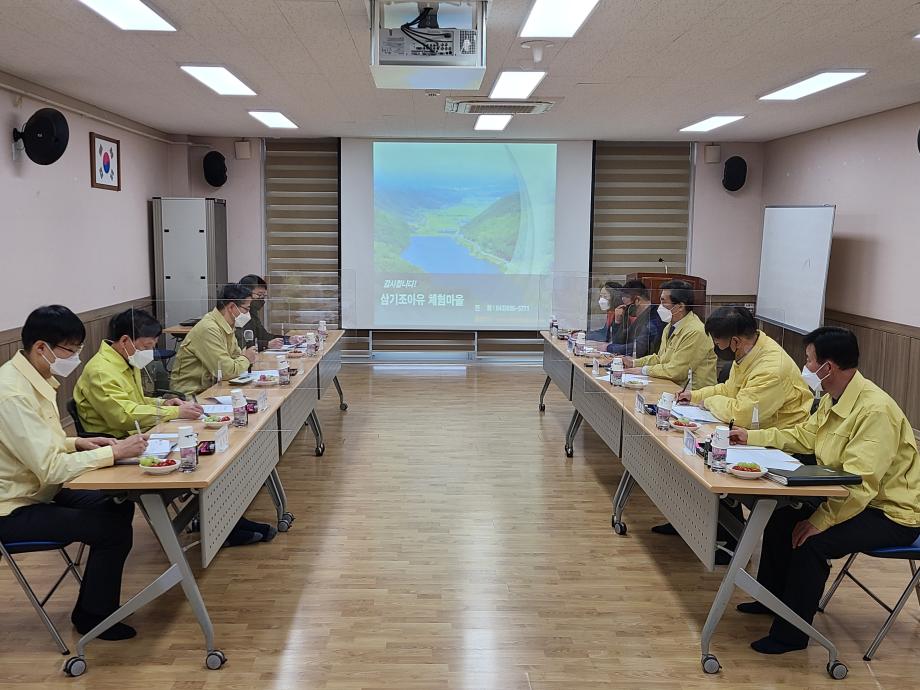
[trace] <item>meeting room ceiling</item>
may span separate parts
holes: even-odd
[[[529,58],[518,36],[531,0],[494,0],[488,23],[488,71],[480,92],[445,92],[435,98],[419,91],[376,90],[369,69],[369,34],[365,0],[149,0],[179,30],[174,33],[122,32],[75,0],[0,0],[0,69],[170,133],[237,136],[279,136],[247,115],[249,109],[280,109],[301,127],[282,136],[490,137],[497,134],[473,132],[475,116],[444,113],[445,96],[487,95],[500,69],[519,69]],[[516,117],[500,136],[513,138],[648,140],[701,138],[677,130],[713,114],[744,114],[746,119],[702,136],[708,140],[767,140],[920,101],[920,39],[920,3],[909,0],[602,0],[573,40],[555,39],[542,64],[549,73],[533,96],[560,100],[551,113]],[[760,102],[759,96],[823,69],[866,68],[867,77],[796,102]],[[178,69],[181,63],[224,64],[259,94],[254,97],[219,97]]]

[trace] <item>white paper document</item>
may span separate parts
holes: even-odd
[[[233,414],[233,408],[231,404],[220,404],[216,405],[203,405],[202,407],[205,415],[224,415]]]
[[[754,448],[743,446],[733,446],[728,449],[727,460],[727,465],[731,466],[739,462],[754,462],[769,470],[779,469],[792,471],[803,464],[791,456],[780,450],[767,448]]]
[[[144,455],[161,458],[165,458],[170,452],[174,445],[173,441],[169,439],[155,438],[149,438],[147,446]]]
[[[210,399],[217,401],[218,405],[225,406],[230,406],[232,410],[232,397],[228,395],[229,396],[215,396]]]
[[[711,423],[723,423],[710,412],[702,408],[691,405],[679,404],[675,404],[672,408],[672,414],[675,416],[684,417],[698,422]]]

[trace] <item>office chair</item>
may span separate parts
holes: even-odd
[[[45,611],[44,606],[58,588],[68,574],[72,574],[79,585],[82,581],[77,565],[81,559],[85,544],[80,544],[76,561],[71,559],[66,549],[69,544],[47,541],[0,542],[0,561],[6,559],[18,582],[49,632],[63,655],[69,655],[70,651],[56,628]],[[60,553],[66,565],[65,569],[48,593],[40,601],[18,566],[11,554],[19,554],[51,551],[55,550]]]
[[[831,586],[819,603],[819,611],[823,612],[845,577],[849,578],[871,597],[874,601],[888,611],[889,615],[863,657],[864,661],[870,661],[906,603],[912,592],[916,592],[919,603],[920,601],[920,569],[917,568],[916,561],[920,559],[920,537],[913,544],[905,547],[895,547],[878,549],[865,554],[875,558],[899,559],[908,561],[912,575],[910,581],[893,608],[890,607],[854,576],[849,571],[858,554],[851,554]]]

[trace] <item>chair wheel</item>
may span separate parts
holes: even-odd
[[[574,448],[572,447],[566,446],[565,449],[565,453],[566,457],[571,458],[573,457],[574,453]]]
[[[842,680],[848,676],[848,667],[839,661],[835,661],[828,664],[827,671],[831,678],[838,680]]]
[[[542,403],[540,404],[539,405],[539,410],[540,412],[544,412],[546,408],[545,406],[546,405]]]
[[[346,411],[348,408],[348,404],[346,403],[341,403],[340,406],[339,405],[341,411]]]
[[[80,657],[70,657],[65,663],[63,669],[65,674],[71,677],[77,677],[82,675],[86,671],[87,665],[84,659]]]
[[[617,522],[614,517],[612,522],[612,526],[615,533],[621,536],[626,535],[627,531],[627,527],[625,523],[621,522]]]
[[[295,518],[293,514],[289,512],[286,512],[282,514],[282,520],[292,524],[295,519]]]
[[[707,653],[702,659],[701,662],[703,670],[706,674],[715,674],[719,672],[722,667],[715,656]]]
[[[206,667],[210,670],[218,670],[225,664],[227,660],[224,654],[219,650],[214,650],[216,651],[209,652],[206,658]]]
[[[315,448],[315,455],[318,457],[323,456],[325,451],[325,445],[323,444]]]
[[[277,531],[283,533],[289,531],[291,523],[283,519],[278,522]]]

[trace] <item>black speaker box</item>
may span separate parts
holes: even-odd
[[[227,169],[225,157],[220,152],[214,151],[210,151],[204,156],[203,163],[203,171],[206,182],[213,187],[220,187],[226,183],[227,179]]]
[[[725,189],[731,192],[739,191],[744,185],[746,181],[747,169],[747,163],[741,156],[733,156],[725,160],[722,184]]]

